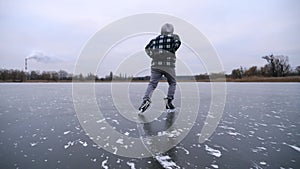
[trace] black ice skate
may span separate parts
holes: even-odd
[[[148,109],[150,105],[151,101],[149,99],[145,99],[147,100],[144,100],[139,108],[139,113],[141,113]]]
[[[175,111],[175,107],[172,103],[172,99],[165,98],[167,112],[174,112]]]

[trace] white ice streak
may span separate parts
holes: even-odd
[[[116,147],[111,148],[114,150],[113,154],[116,154],[118,150],[118,148]]]
[[[207,153],[216,157],[221,157],[221,155],[222,155],[220,151],[212,148],[207,145],[205,145],[205,150],[209,152]]]
[[[262,141],[266,140],[265,139],[261,137],[257,137],[258,140]]]
[[[33,147],[37,145],[38,143],[39,142],[34,142],[29,144]]]
[[[185,151],[188,156],[189,152],[189,151],[183,147],[179,146],[178,146],[175,148],[181,149]]]
[[[235,130],[235,128],[226,126],[219,126],[219,128],[221,128],[229,130]]]
[[[263,161],[259,163],[262,165],[266,165],[267,163]]]
[[[108,169],[107,163],[108,159],[107,157],[106,160],[102,161],[101,166],[103,167],[101,168]]]
[[[265,151],[268,150],[264,147],[258,147],[250,149],[252,150],[252,152],[256,153],[261,151]]]
[[[300,152],[300,148],[294,145],[292,145],[288,144],[284,142],[282,144],[286,145],[290,147],[299,152]]]
[[[74,141],[70,141],[65,145],[64,146],[65,149],[69,148],[69,147],[74,145],[75,142]]]
[[[87,142],[83,141],[82,142],[79,138],[78,140],[72,141],[70,141],[65,145],[64,146],[65,149],[69,148],[69,147],[74,145],[78,143],[85,147],[86,147],[88,146]]]
[[[105,119],[104,117],[103,119],[101,119],[95,122],[97,123],[101,123],[106,120]]]
[[[120,124],[118,120],[113,119],[112,122],[116,123],[118,126]]]
[[[65,131],[64,134],[65,135],[71,132],[72,131]]]
[[[227,134],[234,136],[240,135],[243,136],[243,135],[237,132],[228,131]]]
[[[287,127],[282,124],[273,124],[271,125],[279,128],[281,128],[286,129]]]
[[[135,163],[131,162],[127,162],[127,165],[130,166],[131,169],[137,169],[135,167]]]
[[[211,165],[213,168],[217,168],[215,169],[219,168],[217,164],[213,164]]]
[[[78,142],[84,146],[85,147],[88,145],[87,142],[84,142],[79,140]]]
[[[237,118],[238,120],[238,118],[230,114],[229,113],[229,117],[230,117],[236,120]]]
[[[180,169],[179,165],[178,167],[176,163],[172,161],[171,157],[167,155],[163,156],[159,155],[156,155],[155,158],[162,166],[163,168],[168,169]]]
[[[181,134],[182,130],[180,129],[175,130],[177,129],[170,131],[166,131],[158,132],[158,136],[166,136],[170,138],[174,138],[177,137]]]
[[[124,144],[123,140],[124,141],[123,139],[119,139],[115,142],[119,144]]]
[[[256,169],[264,169],[258,165],[258,164],[253,161],[252,160],[252,164],[255,166],[252,166]]]

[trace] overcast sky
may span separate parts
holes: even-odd
[[[171,15],[182,19],[192,24],[208,38],[217,52],[226,72],[230,73],[232,69],[242,66],[248,68],[254,65],[263,66],[266,62],[260,57],[271,54],[289,56],[291,67],[300,66],[300,0],[253,0],[249,1],[233,0],[207,0],[189,1],[175,0],[165,1],[159,0],[143,1],[139,0],[117,1],[113,0],[105,1],[51,0],[47,1],[31,0],[10,0],[8,1],[0,1],[0,68],[13,69],[24,69],[24,59],[34,53],[47,56],[46,60],[38,62],[34,60],[28,61],[28,69],[44,71],[61,69],[73,72],[77,57],[88,40],[99,30],[109,24],[124,17],[144,13],[161,13]],[[189,55],[183,47],[178,53],[179,58],[191,58],[185,63],[189,65],[194,73],[206,73],[202,65],[194,60]],[[127,45],[143,49],[151,37],[146,35],[144,44],[141,39],[127,41]],[[108,60],[102,70],[98,70],[100,75],[106,74],[110,71],[115,69],[114,60]],[[118,54],[119,59],[122,60],[123,56]],[[120,50],[114,53],[122,53]]]

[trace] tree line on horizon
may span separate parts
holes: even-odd
[[[262,59],[264,59],[268,62],[262,67],[253,66],[249,68],[241,67],[232,70],[231,74],[225,74],[224,72],[208,74],[203,74],[191,76],[178,76],[179,79],[184,80],[203,80],[213,78],[223,77],[226,76],[226,78],[239,79],[253,77],[276,77],[295,76],[300,75],[300,66],[297,66],[294,70],[290,65],[288,60],[288,56],[280,55],[272,55],[263,56]],[[7,69],[0,69],[0,81],[7,82],[21,82],[38,80],[47,81],[73,81],[71,80],[80,81],[88,81],[92,80],[99,81],[109,81],[116,80],[125,81],[123,80],[129,81],[134,80],[138,81],[149,80],[151,76],[138,77],[128,76],[125,74],[114,75],[111,71],[108,76],[103,77],[99,77],[91,73],[84,75],[80,74],[76,75],[71,74],[66,71],[62,70],[56,71],[34,71],[26,72],[21,70]]]
[[[236,79],[241,79],[245,77],[259,76],[262,77],[278,77],[293,76],[300,75],[300,66],[298,66],[293,70],[289,63],[289,61],[288,56],[280,55],[276,55],[270,54],[272,55],[263,56],[262,59],[264,59],[268,62],[264,66],[259,68],[260,67],[254,66],[250,67],[249,69],[241,67],[236,69],[233,69],[231,73],[231,78]]]

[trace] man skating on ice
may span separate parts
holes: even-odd
[[[151,78],[144,96],[143,101],[139,109],[140,112],[144,112],[151,104],[151,97],[153,92],[157,86],[158,83],[162,76],[165,76],[169,85],[168,92],[166,100],[166,110],[175,110],[175,108],[171,101],[175,98],[174,97],[176,86],[176,76],[175,67],[176,57],[175,53],[180,46],[181,42],[179,36],[173,33],[174,29],[173,25],[167,23],[162,26],[160,35],[150,41],[148,45],[144,48],[147,54],[152,59],[151,68]]]

